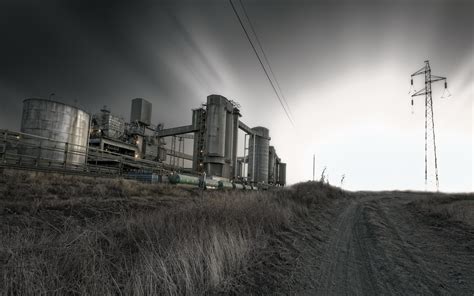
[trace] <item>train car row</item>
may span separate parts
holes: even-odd
[[[249,184],[238,183],[224,180],[219,180],[207,179],[201,183],[200,177],[181,174],[173,174],[168,176],[168,180],[170,184],[181,185],[188,185],[212,189],[216,189],[225,190],[223,189],[232,190],[249,190],[268,189],[268,185],[264,186],[257,186]]]

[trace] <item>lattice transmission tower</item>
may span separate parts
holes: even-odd
[[[451,96],[447,88],[447,78],[439,76],[432,75],[430,65],[427,59],[423,67],[411,75],[411,86],[413,90],[413,76],[424,75],[425,79],[425,87],[415,92],[410,96],[412,97],[411,102],[412,108],[414,104],[413,98],[417,96],[425,96],[425,190],[427,190],[432,177],[435,177],[436,190],[439,191],[439,185],[438,164],[436,144],[434,115],[433,108],[432,87],[432,83],[440,81],[444,81],[445,90],[442,96],[442,98]]]

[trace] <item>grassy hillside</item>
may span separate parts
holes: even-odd
[[[474,228],[474,194],[459,194],[453,195],[437,194],[429,198],[413,202],[414,207],[421,212],[440,219],[441,220],[445,220],[459,222],[463,223]]]
[[[305,218],[312,207],[321,206],[340,195],[340,191],[320,184],[300,184],[288,189],[259,192],[231,191],[200,191],[196,189],[186,189],[164,185],[143,184],[128,180],[106,179],[41,174],[11,173],[0,175],[0,290],[9,295],[53,295],[76,294],[109,295],[113,294],[136,295],[192,295],[270,292],[275,283],[286,278],[293,260],[289,236],[295,223]],[[267,275],[269,265],[273,272]]]

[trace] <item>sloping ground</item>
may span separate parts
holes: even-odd
[[[474,295],[474,229],[470,223],[470,219],[458,219],[465,216],[463,207],[457,210],[457,203],[472,203],[473,195],[443,196],[438,196],[429,194],[393,192],[394,193],[361,193],[339,204],[338,208],[328,209],[335,215],[327,217],[325,222],[317,227],[310,240],[302,241],[299,245],[303,264],[296,271],[300,280],[290,287],[292,293],[300,295]],[[448,207],[450,215],[437,213]],[[312,217],[317,220],[317,216]]]
[[[412,204],[421,212],[441,220],[448,220],[452,222],[460,222],[468,225],[474,227],[474,194],[460,194],[456,195],[440,195],[435,198],[422,199]]]
[[[293,243],[301,234],[294,227],[300,221],[309,217],[309,209],[324,206],[336,197],[334,189],[324,185],[308,187],[304,184],[288,189],[264,192],[222,191],[202,191],[169,186],[145,184],[117,179],[102,179],[34,173],[29,174],[9,172],[0,177],[0,295],[85,295],[197,295],[220,294],[272,294],[278,292],[281,285],[294,269],[294,258],[299,254]]]
[[[84,295],[207,295],[212,294],[233,295],[474,295],[474,228],[472,218],[473,195],[439,195],[411,192],[369,192],[349,193],[315,182],[301,183],[290,188],[266,192],[218,191],[202,191],[169,186],[144,184],[131,181],[36,174],[12,174],[0,175],[0,295]]]

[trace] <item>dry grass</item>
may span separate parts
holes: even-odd
[[[433,196],[427,199],[415,202],[415,205],[421,210],[444,219],[458,221],[474,227],[474,194],[457,194],[459,195],[443,196],[445,195],[437,196],[433,195]]]
[[[277,239],[282,232],[290,231],[293,223],[307,215],[310,207],[336,197],[333,189],[323,185],[307,183],[276,191],[258,192],[231,191],[227,192],[210,191],[201,196],[200,191],[161,185],[142,184],[132,181],[23,173],[0,176],[0,238],[0,290],[6,295],[84,295],[181,295],[234,294],[249,290],[249,281],[258,291],[259,276],[272,278],[272,275],[262,275],[263,269],[255,268],[267,264],[284,265],[290,262],[280,262],[286,246]]]
[[[118,198],[134,196],[167,195],[183,195],[185,190],[176,189],[175,187],[157,184],[147,184],[121,179],[85,177],[55,174],[47,174],[39,172],[19,172],[11,171],[3,174],[0,179],[0,197],[4,200],[15,200],[13,201],[39,199],[43,200],[60,199],[69,200],[70,198],[83,197],[89,197],[97,199]]]

